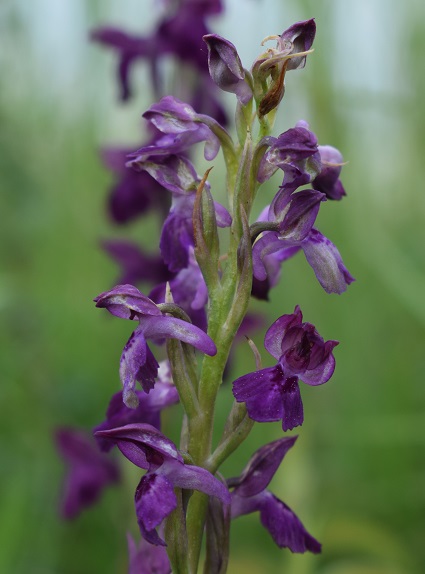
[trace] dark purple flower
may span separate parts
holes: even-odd
[[[171,568],[166,550],[163,546],[154,546],[142,538],[141,539],[137,547],[132,537],[128,533],[127,538],[128,542],[129,564],[128,574],[171,574]]]
[[[158,534],[156,529],[162,522],[177,506],[177,500],[174,491],[175,487],[191,490],[195,489],[212,496],[216,496],[226,504],[230,504],[230,495],[224,484],[203,468],[186,464],[176,446],[158,430],[148,424],[133,424],[105,431],[99,431],[96,435],[114,441],[125,457],[137,466],[147,471],[141,480],[136,490],[135,498],[136,512],[139,526],[143,537],[152,544],[159,545],[165,544]]]
[[[130,155],[130,160],[142,163],[152,156],[180,154],[196,143],[205,141],[204,157],[208,160],[215,159],[220,147],[220,140],[206,124],[206,122],[212,125],[217,124],[213,118],[199,114],[188,104],[172,96],[165,96],[159,102],[154,104],[142,115],[160,131],[165,135],[157,139],[154,144],[143,147]],[[221,125],[220,129],[224,131]]]
[[[102,158],[105,164],[116,176],[116,181],[111,190],[109,198],[109,212],[112,219],[119,224],[123,224],[152,209],[157,209],[162,212],[167,211],[169,207],[169,197],[162,186],[147,172],[138,172],[125,166],[128,159],[129,150],[114,148],[107,148],[102,151]]]
[[[216,84],[223,90],[232,93],[236,95],[241,104],[245,105],[252,99],[253,95],[251,88],[245,80],[245,71],[243,67],[239,56],[235,47],[231,42],[216,34],[210,34],[203,37],[208,47],[208,64],[211,77]]]
[[[65,480],[62,504],[62,513],[65,519],[75,518],[82,510],[94,504],[100,497],[106,487],[119,481],[119,469],[115,463],[98,449],[91,436],[72,428],[61,428],[56,430],[55,436],[56,444],[60,454],[68,466],[68,473]]]
[[[149,392],[154,386],[159,366],[154,356],[147,345],[147,339],[160,340],[167,338],[174,338],[189,344],[209,355],[216,355],[216,346],[207,334],[192,324],[171,316],[164,316],[154,302],[132,285],[118,285],[112,290],[102,293],[94,299],[97,307],[107,308],[110,313],[118,317],[133,320],[138,320],[139,324],[130,337],[123,350],[120,363],[120,376],[123,387],[123,401],[129,408],[136,408],[138,404],[138,398],[135,392],[136,381],[141,384],[145,392]]]
[[[262,183],[271,177],[275,171],[279,168],[284,171],[284,178],[282,184],[282,189],[293,191],[302,185],[309,183],[317,176],[321,168],[320,156],[316,135],[304,126],[307,124],[299,122],[295,128],[292,128],[283,133],[277,138],[269,136],[262,141],[270,146],[263,158],[257,174],[258,181]]]
[[[104,240],[101,244],[103,249],[114,259],[121,269],[121,273],[117,283],[122,284],[135,284],[141,281],[156,284],[171,279],[173,275],[169,272],[167,267],[160,256],[148,254],[135,244],[129,241],[121,240]]]
[[[298,437],[286,437],[272,442],[257,450],[242,473],[240,477],[227,480],[228,486],[233,487],[231,507],[232,519],[252,512],[259,511],[262,524],[268,530],[276,544],[281,548],[286,547],[295,553],[303,553],[307,551],[314,553],[320,553],[321,549],[320,543],[306,531],[299,519],[290,508],[266,489],[287,452],[293,445]]]
[[[146,423],[151,425],[160,430],[161,426],[160,419],[161,410],[179,402],[179,396],[176,388],[173,383],[171,373],[170,366],[168,361],[162,361],[159,365],[158,374],[158,378],[153,389],[148,393],[136,390],[135,393],[139,401],[138,407],[134,409],[126,406],[123,402],[123,393],[119,392],[113,395],[109,404],[106,415],[106,420],[94,428],[94,432],[101,430],[106,430],[134,423]],[[107,452],[112,448],[113,443],[100,437],[97,437],[98,446],[103,451]]]
[[[181,307],[189,316],[194,324],[206,332],[207,326],[207,320],[205,308],[208,300],[208,293],[204,278],[194,255],[193,247],[190,246],[187,253],[188,258],[187,267],[181,269],[174,278],[169,281],[169,285],[173,301]],[[165,302],[166,287],[168,283],[164,282],[155,287],[148,296],[156,303],[161,303]]]
[[[320,172],[312,182],[312,187],[326,194],[327,198],[333,200],[340,200],[346,193],[342,184],[339,178],[343,162],[342,154],[335,148],[331,146],[319,146],[318,149],[319,150],[322,167]]]
[[[272,262],[276,263],[278,258],[284,260],[296,253],[301,247],[320,284],[327,293],[343,293],[351,283],[355,280],[345,266],[338,250],[333,243],[316,229],[312,228],[303,240],[294,242],[281,237],[278,232],[267,232],[255,242],[253,249],[253,268],[254,276],[260,281],[268,280],[268,270],[266,265],[270,265],[270,258],[273,254]]]
[[[326,195],[314,190],[304,190],[294,193],[290,189],[281,189],[275,197],[268,211],[264,210],[262,216],[264,220],[278,223],[278,231],[266,231],[253,245],[253,269],[254,277],[259,281],[268,281],[271,285],[276,278],[279,261],[283,261],[293,255],[301,248],[304,252],[307,260],[313,269],[319,282],[327,293],[336,293],[341,294],[354,279],[346,268],[338,251],[334,244],[313,227],[321,202],[326,199]]]
[[[278,360],[277,365],[242,376],[233,382],[233,394],[238,402],[245,402],[250,417],[254,420],[264,422],[282,420],[283,431],[290,430],[303,423],[303,407],[298,382],[299,378],[305,383],[312,386],[320,385],[328,381],[334,372],[335,362],[332,351],[338,342],[332,340],[325,342],[311,323],[302,323],[302,313],[297,305],[293,314],[284,315],[274,322],[265,335],[265,347],[271,355]]]

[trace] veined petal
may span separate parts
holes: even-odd
[[[169,458],[177,460],[183,463],[183,459],[174,443],[162,434],[159,430],[148,424],[137,423],[98,432],[94,436],[100,436],[114,441],[118,446],[123,454],[134,464],[141,468],[148,469],[147,463],[156,467],[162,465],[165,459]]]
[[[96,307],[105,308],[112,314],[118,317],[128,319],[138,319],[138,315],[161,315],[160,311],[157,307],[154,302],[144,295],[134,286],[126,284],[127,285],[118,285],[111,290],[100,294],[94,300],[96,303]]]
[[[162,98],[159,102],[152,104],[148,110],[143,115],[143,117],[154,124],[156,128],[162,132],[167,134],[174,133],[176,134],[188,131],[196,131],[197,129],[195,122],[197,115],[194,109],[188,104],[170,95]]]
[[[207,334],[197,327],[190,323],[174,317],[164,316],[159,317],[149,317],[143,318],[143,330],[146,337],[157,339],[166,338],[174,338],[191,345],[207,355],[214,356],[217,351],[216,347],[213,341]]]
[[[308,262],[313,269],[319,282],[327,293],[334,293],[341,294],[348,288],[346,287],[355,280],[351,275],[345,266],[338,250],[334,244],[317,230],[314,227],[302,243],[302,247]]]
[[[144,170],[150,174],[159,184],[173,193],[180,195],[189,192],[195,192],[200,179],[192,163],[185,157],[173,154],[168,156],[152,156],[145,161],[139,162],[136,160],[129,162],[129,166],[133,167],[138,170]]]

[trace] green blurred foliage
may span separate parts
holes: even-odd
[[[270,304],[252,303],[270,321],[300,304],[306,320],[314,323],[325,339],[338,339],[337,368],[332,381],[320,388],[302,387],[306,418],[297,443],[273,481],[272,489],[296,511],[307,527],[323,544],[322,556],[295,556],[277,549],[255,515],[243,518],[233,524],[230,573],[290,572],[296,574],[411,574],[425,568],[424,527],[425,493],[424,421],[425,323],[424,205],[420,167],[425,151],[423,128],[425,124],[423,57],[425,51],[424,8],[420,2],[310,0],[285,2],[242,0],[261,16],[282,24],[263,35],[280,32],[295,20],[316,16],[318,28],[315,50],[304,72],[291,75],[281,113],[283,130],[303,116],[321,140],[339,147],[349,162],[342,175],[349,196],[338,204],[329,202],[320,209],[319,228],[337,244],[347,265],[357,280],[342,297],[325,295],[301,254],[285,265],[281,284],[272,293]],[[110,395],[119,387],[117,370],[120,351],[132,327],[95,310],[91,298],[113,284],[118,270],[99,249],[100,238],[129,235],[150,247],[157,222],[140,222],[118,231],[106,220],[105,197],[111,179],[99,163],[99,144],[138,141],[140,114],[149,102],[148,90],[124,109],[116,103],[113,56],[87,43],[87,30],[107,19],[134,27],[135,2],[62,2],[60,9],[79,7],[65,52],[36,48],[52,26],[48,13],[53,3],[41,0],[32,12],[25,3],[3,1],[0,7],[2,90],[0,97],[0,156],[2,224],[0,230],[1,396],[0,539],[0,572],[43,574],[113,573],[126,571],[126,530],[137,531],[131,503],[138,472],[126,464],[125,489],[109,491],[98,506],[71,524],[62,523],[57,513],[63,469],[54,449],[51,432],[57,425],[70,424],[90,428],[102,419]],[[226,474],[238,474],[255,448],[281,435],[280,425],[257,425],[250,438],[224,467]],[[240,350],[234,376],[255,367],[247,349]],[[259,42],[255,28],[246,33],[239,22],[231,41]],[[228,386],[220,397],[218,410],[223,421],[230,404]],[[176,432],[173,410],[166,415],[166,429],[174,436]],[[370,60],[377,66],[368,77],[361,64]],[[262,197],[270,199],[275,191],[271,184]],[[147,11],[148,0],[140,0],[142,14]],[[68,72],[57,76],[61,61]],[[254,340],[262,350],[262,332]],[[143,86],[143,69],[135,77]],[[238,10],[229,0],[229,14]],[[273,362],[263,353],[265,366]]]

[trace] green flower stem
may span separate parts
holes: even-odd
[[[209,471],[214,474],[224,461],[239,447],[249,434],[254,425],[254,421],[250,419],[247,413],[246,413],[242,420],[227,437],[223,437],[215,451],[208,460],[207,466]]]
[[[185,517],[182,498],[182,489],[175,488],[175,492],[177,500],[177,506],[173,512],[166,518],[164,532],[167,545],[167,552],[172,568],[173,574],[196,574],[196,570],[190,569],[188,562],[188,541],[185,526]]]

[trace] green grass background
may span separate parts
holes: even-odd
[[[212,26],[235,42],[247,67],[244,54],[255,54],[263,36],[284,30],[294,21],[315,16],[319,32],[305,71],[291,74],[279,119],[283,131],[304,117],[322,142],[339,146],[349,163],[342,172],[348,195],[342,202],[322,205],[318,227],[337,244],[356,281],[342,297],[325,295],[301,254],[285,265],[280,285],[272,292],[270,304],[253,303],[253,307],[268,316],[268,324],[300,303],[306,320],[313,322],[326,339],[340,339],[335,376],[320,389],[301,385],[306,419],[293,452],[289,453],[273,483],[273,491],[290,505],[324,546],[322,556],[293,556],[276,548],[256,516],[243,517],[233,524],[230,573],[287,572],[293,574],[412,574],[424,572],[425,447],[425,332],[424,193],[422,175],[425,154],[424,59],[425,47],[425,9],[420,2],[329,0],[318,1],[228,0],[228,19]],[[104,204],[110,176],[99,163],[98,149],[101,144],[138,143],[141,114],[151,101],[143,65],[135,70],[136,99],[124,107],[117,102],[113,55],[87,42],[88,29],[106,21],[137,30],[152,7],[148,0],[111,2],[16,2],[4,0],[0,3],[0,193],[2,222],[0,229],[0,359],[1,363],[0,572],[43,574],[125,573],[127,564],[125,531],[136,531],[131,498],[139,475],[128,463],[124,489],[109,490],[98,506],[70,524],[61,523],[57,512],[63,469],[52,444],[52,430],[61,423],[91,427],[102,419],[110,395],[119,388],[118,359],[132,326],[95,309],[91,299],[114,283],[118,270],[98,248],[101,237],[131,237],[149,246],[157,221],[140,220],[126,229],[117,229],[107,220]],[[224,470],[238,474],[255,448],[282,435],[279,425],[259,425]],[[55,3],[55,16],[73,9],[68,35],[60,40],[50,10]],[[252,357],[245,349],[239,355],[234,376],[254,368]],[[174,434],[178,409],[166,414],[166,429]],[[231,389],[227,387],[218,401],[224,419]],[[214,170],[214,189],[220,194],[220,170]],[[269,22],[273,28],[259,34],[260,22]],[[258,205],[273,197],[271,185]],[[262,333],[254,339],[261,347]]]

